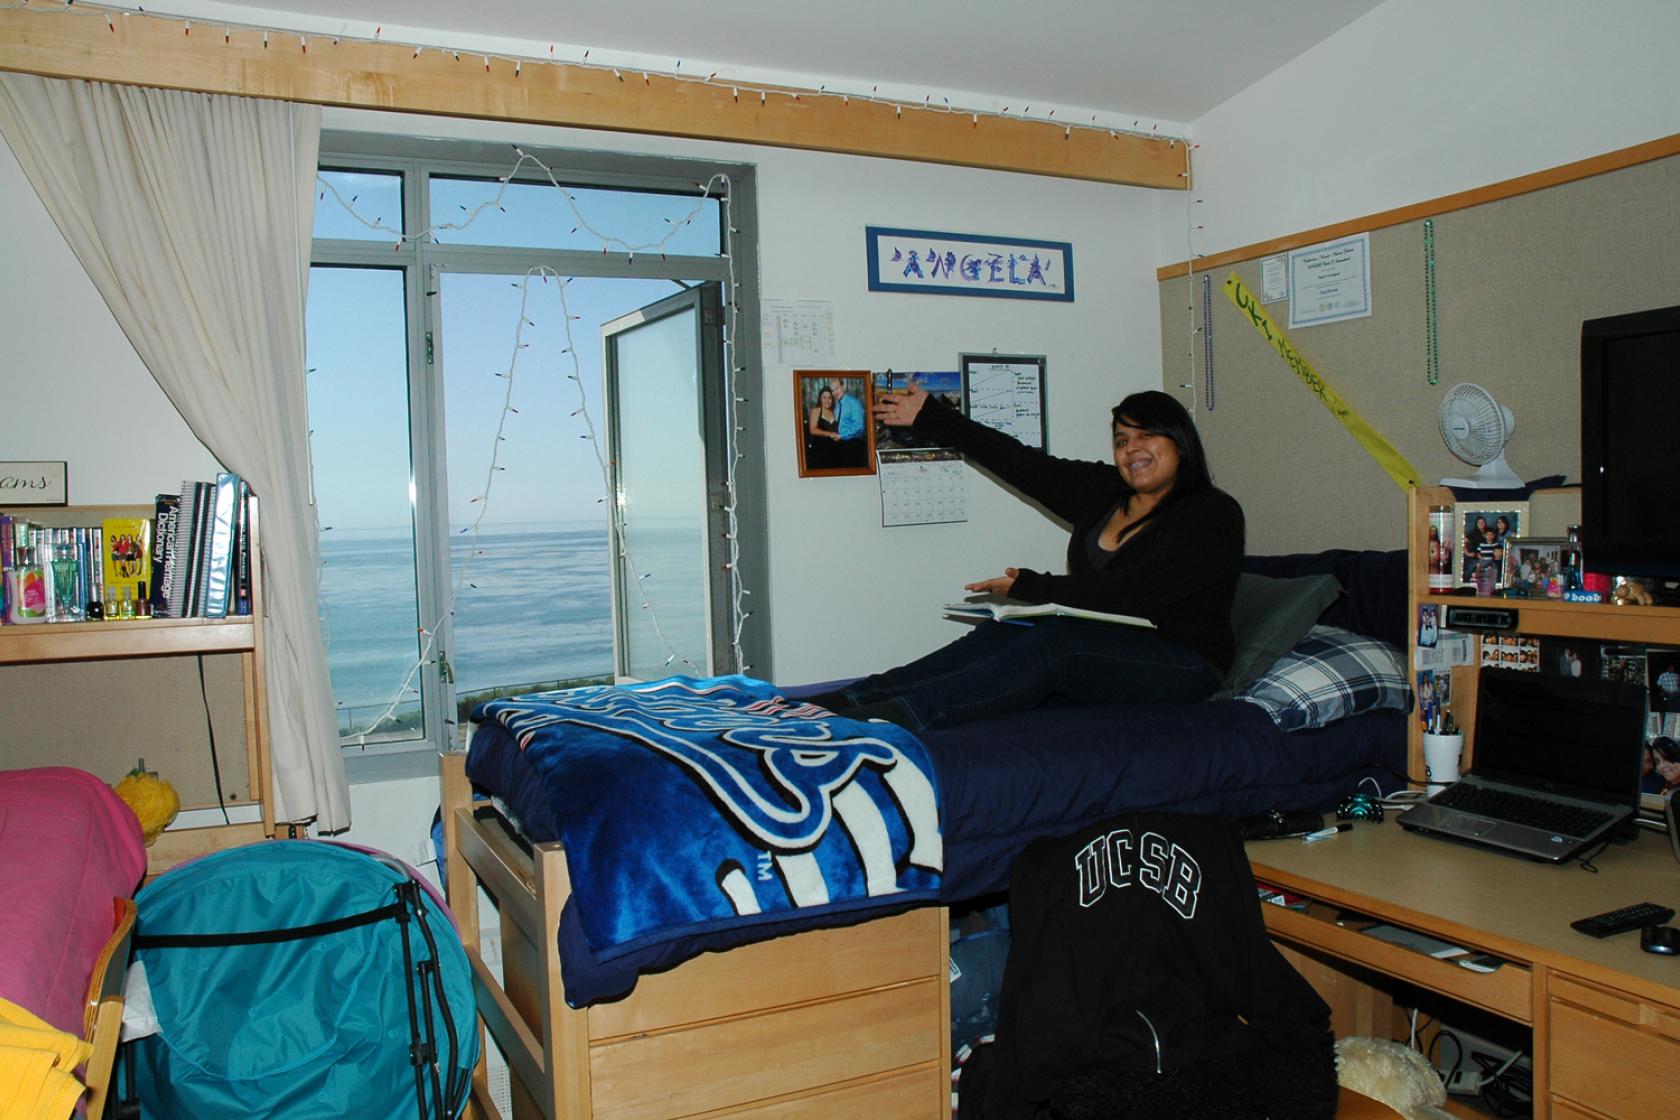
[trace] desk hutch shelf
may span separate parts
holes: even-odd
[[[72,709],[108,724],[109,734],[86,734],[72,745],[59,744],[55,758],[33,741],[21,742],[0,760],[0,766],[63,764],[81,766],[112,782],[131,767],[138,753],[147,754],[147,764],[183,790],[184,809],[241,809],[247,818],[255,806],[261,819],[166,831],[148,850],[148,875],[154,875],[188,858],[273,835],[266,690],[263,668],[262,596],[257,502],[249,503],[252,559],[252,615],[220,619],[142,619],[96,622],[49,623],[0,626],[0,672],[1,690],[36,693],[35,712]],[[238,668],[227,675],[237,689],[236,699],[218,698],[241,724],[243,773],[237,791],[221,799],[191,796],[191,789],[212,789],[205,747],[173,739],[135,751],[129,731],[135,720],[149,719],[150,711],[119,713],[107,696],[84,692],[83,667],[94,666],[120,680],[123,665],[164,672],[175,680],[177,695],[158,695],[151,702],[202,710],[196,721],[211,726],[211,696],[203,675],[205,658],[231,658]],[[106,518],[151,518],[152,507],[117,505],[0,509],[35,525],[54,527],[98,525]],[[27,739],[32,732],[13,727],[8,733]],[[230,757],[218,750],[223,770]]]

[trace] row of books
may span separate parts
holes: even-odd
[[[216,618],[251,614],[250,488],[234,473],[224,472],[213,482],[184,482],[179,493],[157,494],[152,518],[106,518],[98,525],[58,528],[35,525],[22,516],[0,515],[0,619],[9,624],[141,618]]]
[[[251,613],[250,494],[247,484],[232,472],[222,472],[214,482],[184,482],[178,495],[157,495],[150,562],[152,615],[177,618],[246,615]]]
[[[103,601],[103,584],[97,559],[105,548],[100,527],[59,528],[38,526],[26,520],[0,514],[0,607],[0,619],[7,623],[82,620],[90,602]]]

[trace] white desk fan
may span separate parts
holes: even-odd
[[[1460,383],[1449,388],[1440,406],[1440,430],[1446,446],[1456,457],[1479,468],[1473,476],[1466,478],[1442,478],[1443,486],[1491,489],[1510,489],[1522,487],[1523,481],[1506,463],[1503,452],[1506,443],[1514,432],[1514,417],[1510,410],[1499,403],[1487,389],[1471,383]]]

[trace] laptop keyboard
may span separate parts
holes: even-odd
[[[1431,804],[1476,815],[1527,826],[1568,836],[1583,837],[1611,821],[1612,814],[1531,796],[1460,783],[1449,787],[1430,800]]]

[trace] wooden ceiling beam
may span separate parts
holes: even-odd
[[[553,63],[406,45],[240,28],[141,13],[116,15],[82,5],[60,11],[0,10],[0,68],[47,76],[276,99],[338,107],[400,111],[835,152],[1174,190],[1187,188],[1185,142],[1046,122],[854,99],[804,90],[731,87],[726,83],[567,63]]]

